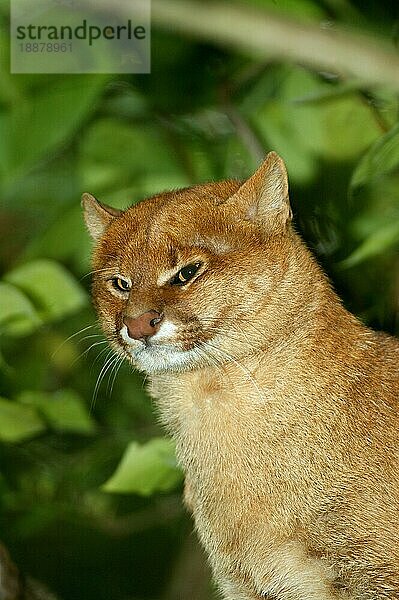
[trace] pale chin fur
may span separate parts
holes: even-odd
[[[170,323],[166,323],[164,329],[153,336],[149,345],[145,345],[142,341],[131,339],[128,334],[126,325],[124,325],[120,331],[120,336],[124,343],[124,348],[135,367],[149,374],[171,371],[177,372],[189,370],[198,365],[199,362],[203,362],[200,358],[197,349],[181,350],[171,343],[166,343],[162,340],[169,338],[171,334],[175,331],[175,326]]]

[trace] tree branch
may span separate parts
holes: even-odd
[[[281,59],[303,64],[320,70],[331,71],[340,75],[355,77],[365,84],[383,84],[399,91],[399,55],[387,42],[370,35],[365,35],[336,26],[323,29],[319,24],[302,23],[275,13],[238,4],[218,1],[178,0],[152,0],[152,23],[157,27],[195,37],[218,45],[232,47],[260,59]],[[132,13],[131,0],[118,0],[117,6],[112,5],[112,10],[120,12],[127,19]],[[96,8],[111,6],[111,0],[91,0]]]

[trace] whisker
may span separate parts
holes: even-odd
[[[114,352],[109,348],[108,344],[107,347],[102,350],[96,357],[93,361],[91,368],[95,367],[94,366],[99,360],[102,355],[108,351],[110,352],[108,353]],[[108,343],[107,340],[104,340],[103,343]],[[96,343],[99,344],[100,344],[100,342]]]
[[[112,350],[110,349],[111,357],[109,353],[105,362],[97,378],[91,402],[90,409],[90,413],[94,410],[99,390],[101,383],[105,376],[108,370],[116,359],[114,355]]]
[[[90,348],[88,348],[79,354],[78,356],[73,362],[71,366],[72,367],[82,358],[87,355],[90,351],[90,350],[99,345],[108,343],[107,342],[107,340],[100,340],[102,341],[95,342],[88,347]]]
[[[87,273],[80,278],[79,281],[82,281],[86,278],[97,273],[104,272],[114,272],[115,269],[111,267],[107,267],[105,268],[104,268],[93,270]]]
[[[250,327],[251,327],[253,331],[261,336],[264,336],[264,331],[259,327],[254,324],[253,319],[247,318],[243,318],[240,316],[239,318],[231,317],[223,317],[223,321],[231,321],[232,325],[232,329],[239,335],[238,339],[244,335],[250,343],[250,339],[248,337],[248,332],[243,331],[242,329],[238,329],[239,323],[244,323]],[[201,321],[205,322],[215,322],[215,318],[207,318],[201,317]],[[220,328],[215,327],[215,330],[221,332]],[[227,334],[223,329],[223,335],[227,335]]]
[[[224,373],[224,371],[221,367],[221,366],[220,362],[216,359],[217,358],[208,352],[206,352],[206,349],[198,343],[194,344],[194,348],[197,354],[200,358],[204,357],[210,361],[216,368]]]
[[[90,335],[84,336],[80,341],[79,339],[78,343],[82,343],[82,342],[87,340],[90,339],[97,337],[102,337],[102,335],[100,334],[92,334]]]
[[[228,372],[224,367],[224,364],[220,362],[218,358],[214,356],[215,355],[208,351],[208,348],[198,347],[199,355],[200,357],[204,356],[207,360],[211,362],[221,374],[223,378],[227,378],[231,387],[234,389],[236,388],[236,384],[232,380]]]
[[[111,394],[111,390],[115,381],[116,374],[119,366],[120,364],[121,358],[119,355],[115,355],[115,359],[113,362],[112,367],[109,372],[108,376],[107,391],[108,396],[112,395]]]
[[[214,351],[218,352],[227,358],[227,360],[233,362],[237,367],[241,369],[243,373],[247,376],[256,390],[260,399],[263,402],[265,399],[263,394],[256,380],[248,369],[237,360],[233,357],[221,349],[206,341],[206,346],[210,347]]]
[[[69,341],[78,335],[96,326],[93,324],[85,327],[74,333],[64,340],[57,348],[53,353],[51,356],[53,358],[64,345]]]
[[[232,328],[230,330],[226,331],[214,325],[204,327],[204,333],[213,333],[218,334],[235,342],[241,343],[244,336],[251,347],[252,345],[252,341],[245,332],[239,331]]]
[[[226,370],[223,366],[223,363],[219,362],[219,361],[211,352],[207,351],[207,348],[201,347],[196,347],[196,350],[198,350],[198,354],[200,357],[204,357],[211,362],[222,375],[222,376],[227,378],[231,386],[234,388],[236,387],[234,383]]]
[[[147,382],[148,378],[148,374],[146,373],[145,372],[142,382],[142,389],[145,389],[145,386]]]

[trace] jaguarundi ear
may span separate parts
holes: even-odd
[[[88,193],[83,193],[81,201],[84,212],[84,217],[87,228],[91,236],[94,240],[98,240],[103,234],[105,230],[115,217],[121,215],[123,211],[113,208],[99,202],[95,197]]]
[[[287,172],[283,161],[276,152],[270,152],[255,173],[245,181],[237,191],[227,202],[229,204],[233,203],[238,211],[243,212],[244,219],[263,224],[276,225],[285,225],[292,217],[292,213],[289,201],[288,192],[288,183]]]

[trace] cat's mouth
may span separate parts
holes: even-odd
[[[156,335],[141,339],[136,340],[129,337],[126,325],[124,325],[119,332],[120,345],[122,348],[127,359],[137,368],[147,373],[152,373],[172,371],[181,371],[190,369],[204,362],[205,355],[202,347],[203,343],[196,334],[196,336],[188,333],[177,335],[177,328],[171,325],[161,333],[160,337]]]

